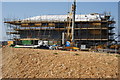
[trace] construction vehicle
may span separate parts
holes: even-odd
[[[110,49],[118,49],[116,50],[120,49],[120,44],[116,43],[118,42],[116,40],[115,43],[111,45],[110,44]],[[115,39],[119,38],[120,36],[119,34]]]
[[[105,44],[101,44],[102,45],[94,46],[94,47],[92,47],[91,51],[101,51],[102,50],[102,52],[107,51],[107,52],[116,52],[116,53],[120,53],[120,44],[117,43],[117,41],[115,41],[115,42],[114,41],[111,41]],[[118,37],[115,38],[116,39],[120,37],[120,35],[118,35]],[[114,43],[113,42],[114,42]]]
[[[120,49],[120,44],[114,44],[116,45],[112,45],[111,44],[110,49]]]
[[[72,4],[72,8],[69,14],[69,16],[67,20],[68,20],[67,32],[66,35],[66,44],[64,49],[67,50],[79,50],[79,48],[75,47],[74,34],[75,23],[75,19],[76,5],[76,0],[74,0],[74,4]],[[72,25],[72,26],[71,27],[71,25]]]

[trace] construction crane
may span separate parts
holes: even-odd
[[[68,20],[67,18],[68,22],[67,30],[67,34],[66,37],[67,35],[67,40],[71,41],[69,42],[74,42],[74,31],[75,23],[75,19],[76,5],[76,0],[74,0],[74,4],[72,4],[72,6],[71,10],[68,15]],[[72,23],[72,27],[71,25]]]
[[[75,13],[76,13],[76,0],[74,0],[74,3],[72,4],[72,8],[71,11],[70,10],[69,16],[67,20],[68,20],[68,26],[67,26],[67,34],[66,34],[67,37],[66,37],[67,39],[66,39],[66,44],[68,44],[69,46],[65,47],[66,49],[73,49],[73,50],[78,50],[80,48],[74,47],[75,46],[75,40],[74,40],[74,28],[75,28]],[[70,44],[70,45],[69,44]]]
[[[72,25],[71,36],[72,34],[71,42],[74,43],[74,33],[75,23],[75,19],[76,7],[76,0],[74,0],[74,4],[72,6]]]

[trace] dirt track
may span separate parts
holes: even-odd
[[[3,48],[3,52],[2,55],[3,55],[2,59],[3,63],[2,70],[2,77],[5,78],[117,78],[118,76],[118,58],[119,56],[115,54],[96,53],[88,52],[76,52],[70,51],[72,52],[66,51],[62,51],[54,50],[56,51],[51,50],[35,49],[16,48],[15,48],[5,47],[7,48]]]

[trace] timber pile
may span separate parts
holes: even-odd
[[[6,47],[4,48],[3,49],[3,54],[2,52],[3,58],[2,57],[3,63],[2,70],[3,74],[3,78],[117,78],[118,74],[118,59],[119,55],[117,54],[94,53],[90,52],[83,52],[77,51],[79,52],[68,51],[50,50],[36,49],[18,48],[14,48]]]

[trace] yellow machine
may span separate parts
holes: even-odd
[[[120,45],[112,45],[111,44],[110,49],[119,49],[120,47]]]
[[[8,46],[9,46],[14,43],[12,42],[14,41],[7,41]]]
[[[107,45],[103,44],[104,45],[99,45],[95,48],[98,49],[103,49],[107,48]]]
[[[74,0],[74,4],[72,6],[71,12],[69,13],[69,17],[67,18],[68,22],[67,31],[66,37],[67,41],[65,42],[70,42],[70,46],[66,46],[65,49],[68,50],[79,50],[79,48],[75,47],[74,34],[75,21],[75,17],[76,5],[76,0]],[[71,26],[72,24],[72,28]]]

